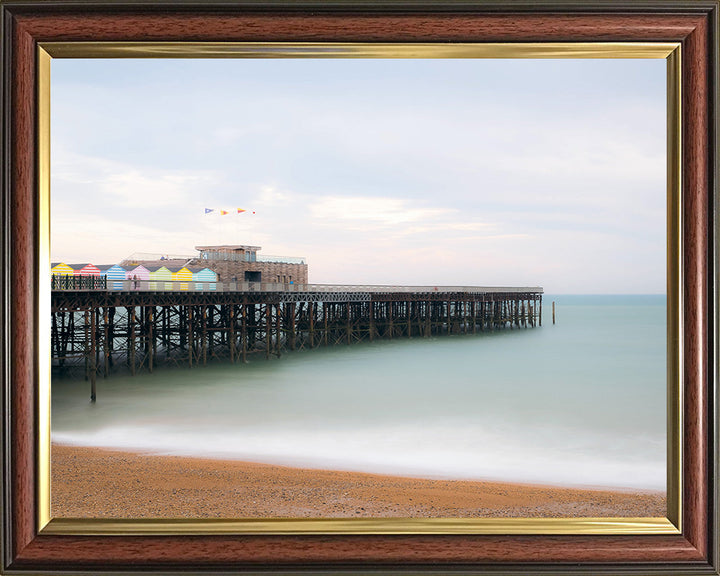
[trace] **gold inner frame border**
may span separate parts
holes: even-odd
[[[681,193],[682,181],[681,44],[668,42],[510,43],[397,44],[377,43],[276,43],[91,42],[47,42],[38,44],[37,67],[38,146],[36,164],[38,179],[38,265],[36,270],[38,287],[38,348],[39,352],[37,486],[38,508],[38,531],[43,534],[101,535],[264,534],[268,535],[327,534],[349,535],[356,534],[581,534],[585,535],[654,534],[680,534],[682,514],[682,331],[683,309],[681,280],[682,276]],[[53,58],[452,58],[555,58],[618,58],[666,59],[667,65],[667,447],[667,516],[663,518],[450,518],[304,519],[282,518],[256,519],[93,519],[51,518],[50,421],[50,117],[51,63]]]

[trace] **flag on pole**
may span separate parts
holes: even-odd
[[[245,209],[237,208],[237,213],[242,213],[246,211]]]
[[[230,212],[224,210],[220,210],[220,214],[222,215],[226,215]]]
[[[203,213],[207,214],[210,213],[214,211],[214,209],[205,208],[205,212]]]

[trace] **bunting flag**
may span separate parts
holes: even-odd
[[[216,211],[218,211],[220,215],[226,215],[231,213],[231,210],[218,209],[212,208],[204,208],[204,214],[206,215]],[[248,212],[248,209],[236,208],[236,213],[239,214],[243,213]],[[253,214],[257,213],[254,211],[249,211]]]

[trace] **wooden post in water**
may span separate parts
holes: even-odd
[[[347,345],[351,344],[352,327],[351,320],[351,304],[348,302],[345,303],[346,319],[346,343]]]
[[[228,333],[231,363],[235,363],[235,348],[236,344],[235,337],[235,305],[231,304],[229,307],[229,320]]]
[[[328,346],[328,306],[327,302],[322,302],[323,318],[323,342],[325,346]]]
[[[394,334],[394,328],[393,307],[393,303],[394,302],[390,301],[387,303],[389,326],[389,333],[390,339],[392,339]]]
[[[451,311],[450,300],[446,299],[444,303],[446,307],[446,314],[445,316],[446,318],[447,334],[451,334],[452,323],[451,316]]]
[[[153,371],[153,365],[155,345],[154,332],[153,328],[154,324],[154,306],[152,306],[147,308],[148,316],[148,323],[149,351],[148,364],[149,372],[152,373]]]
[[[268,301],[266,304],[266,325],[265,329],[266,335],[266,359],[270,359],[271,349],[272,328],[271,313],[271,305]]]
[[[539,297],[539,326],[542,326],[542,297]]]
[[[410,301],[406,301],[405,303],[405,307],[407,318],[407,334],[408,338],[411,338],[412,334],[411,315],[411,310],[412,306]]]
[[[91,393],[91,402],[96,402],[96,323],[96,310],[91,311],[91,337],[90,352],[91,356],[90,371]]]
[[[188,360],[190,364],[190,368],[192,368],[193,356],[195,349],[195,328],[193,319],[192,306],[188,306],[187,313],[187,320],[188,334],[187,338],[188,356]]]
[[[84,339],[83,350],[84,354],[85,374],[85,380],[88,381],[89,379],[89,315],[87,308],[84,313],[84,322],[83,326],[84,334]]]
[[[431,325],[432,319],[432,301],[428,299],[424,304],[425,308],[425,326],[424,337],[427,338],[431,337],[432,323]]]
[[[108,359],[110,354],[109,343],[109,328],[108,307],[105,307],[103,311],[104,348],[104,377],[107,378],[108,374],[109,365],[109,361]]]
[[[296,303],[287,303],[285,307],[289,306],[290,310],[289,312],[290,334],[290,349],[295,351],[296,347]]]
[[[242,305],[242,315],[241,338],[242,358],[242,362],[245,363],[247,362],[248,334],[247,333],[247,322],[248,306],[247,301],[244,301]]]
[[[533,300],[532,302],[528,301],[529,316],[530,326],[533,327],[535,326],[535,301]]]
[[[132,306],[129,320],[130,322],[130,354],[131,370],[132,376],[135,376],[135,372],[136,368],[135,363],[135,356],[136,352],[135,347],[135,308],[136,307]]]
[[[188,306],[187,315],[188,337],[188,349],[189,367],[192,368],[193,362],[194,335],[193,324],[193,319],[192,306]]]
[[[207,321],[207,306],[202,306],[202,337],[201,348],[203,361],[203,365],[207,365],[207,351],[208,345],[207,338],[208,340]]]
[[[555,308],[555,301],[553,301],[552,304],[552,321],[553,325],[554,325],[556,321]]]
[[[281,304],[278,302],[275,306],[275,324],[276,328],[275,333],[275,343],[276,355],[278,358],[281,357],[281,345],[282,327],[281,322],[283,317],[282,312]]]
[[[309,302],[308,306],[309,328],[310,344],[311,349],[315,347],[315,317],[317,306],[315,302]]]
[[[369,338],[371,342],[374,340],[375,324],[375,304],[372,300],[368,302],[369,310]]]

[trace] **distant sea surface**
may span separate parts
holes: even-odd
[[[658,296],[544,296],[543,327],[501,330],[482,334],[387,340],[293,352],[268,360],[258,356],[246,364],[215,363],[192,369],[163,367],[134,377],[116,374],[97,382],[97,404],[89,404],[89,384],[82,379],[54,378],[52,385],[52,440],[64,444],[118,448],[149,453],[201,456],[307,467],[453,479],[485,479],[576,486],[595,486],[664,490],[666,486],[666,297]],[[557,325],[552,325],[551,302],[556,301]]]

